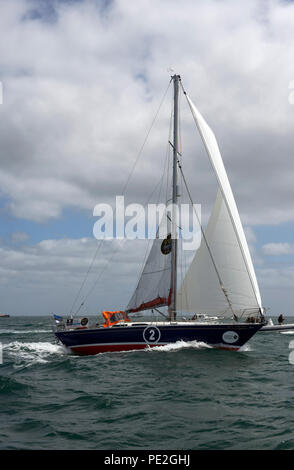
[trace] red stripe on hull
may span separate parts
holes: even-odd
[[[141,344],[108,344],[94,345],[75,347],[70,347],[71,351],[78,355],[95,355],[100,353],[113,352],[121,352],[135,350],[143,350],[149,347],[163,346],[167,344],[158,343],[152,344],[143,343]],[[237,351],[241,348],[239,347],[220,345],[215,345],[214,348],[219,349],[231,351]]]
[[[76,347],[69,348],[76,354],[81,355],[95,355],[100,353],[111,352],[120,352],[134,350],[139,350],[146,349],[148,346],[152,347],[158,346],[158,344],[147,344],[144,343],[140,344],[121,344],[109,345],[111,344],[96,345]],[[160,344],[161,346],[164,344]]]
[[[225,346],[217,346],[214,348],[218,349],[230,351],[238,351],[240,348],[241,347]]]

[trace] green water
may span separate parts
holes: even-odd
[[[96,356],[80,357],[67,354],[61,346],[57,345],[51,329],[52,321],[46,317],[12,317],[0,320],[0,338],[3,362],[0,366],[0,408],[1,414],[0,449],[114,449],[188,449],[193,450],[230,449],[294,449],[294,367],[289,360],[289,343],[294,337],[294,332],[257,333],[245,347],[243,351],[235,352],[215,350],[196,343],[190,344],[184,343],[174,348],[165,347],[158,350],[100,354]]]

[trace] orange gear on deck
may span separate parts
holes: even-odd
[[[116,324],[120,322],[126,322],[131,321],[128,316],[126,312],[122,311],[103,311],[102,314],[105,320],[103,327],[109,327]]]

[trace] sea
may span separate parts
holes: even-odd
[[[157,450],[294,450],[294,330],[279,332],[259,332],[238,352],[216,350],[203,343],[190,343],[180,342],[173,345],[132,352],[116,352],[84,357],[72,355],[56,342],[52,329],[53,323],[51,316],[13,316],[0,319],[0,450],[7,450]]]

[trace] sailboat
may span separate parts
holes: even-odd
[[[233,194],[215,136],[213,132],[184,89],[179,75],[175,74],[171,78],[173,85],[173,143],[169,142],[172,149],[172,198],[173,208],[178,205],[178,194],[177,185],[179,171],[184,177],[178,149],[179,91],[183,91],[215,174],[218,186],[216,198],[210,217],[205,230],[201,227],[201,243],[179,287],[178,284],[178,240],[175,218],[170,216],[169,232],[164,239],[156,237],[154,241],[134,293],[124,311],[108,311],[102,312],[104,323],[93,327],[88,325],[88,319],[84,318],[79,325],[73,324],[72,320],[65,323],[61,318],[57,319],[58,324],[55,330],[55,334],[59,341],[74,353],[81,355],[90,355],[107,352],[137,350],[166,345],[180,341],[190,342],[192,341],[203,342],[215,348],[234,350],[240,349],[265,324],[264,315],[259,288],[245,235]],[[131,320],[134,313],[167,307],[169,313],[163,320],[137,321]],[[183,312],[191,317],[180,317]]]

